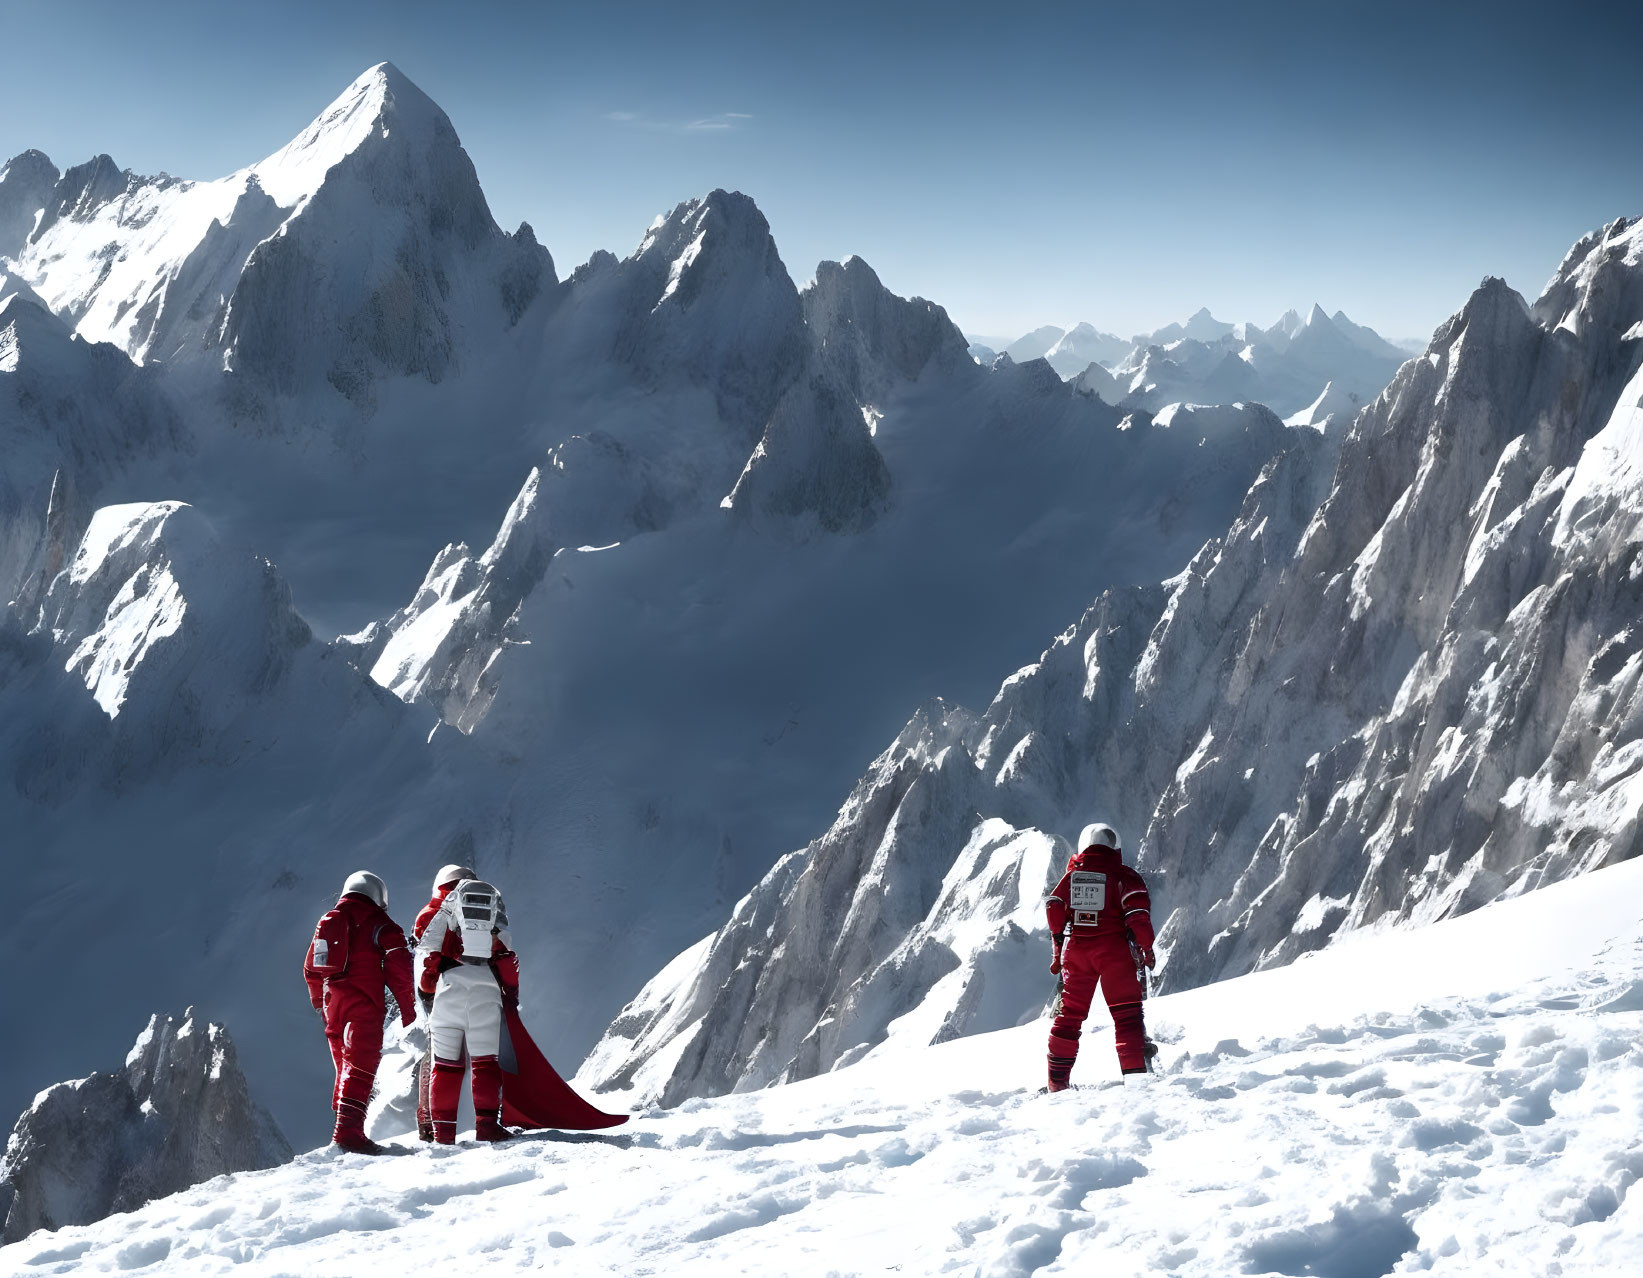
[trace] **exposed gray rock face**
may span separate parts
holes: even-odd
[[[1304,429],[1261,474],[1232,528],[1165,584],[1108,593],[1036,663],[1010,678],[978,724],[951,713],[918,719],[864,779],[829,833],[773,870],[720,932],[672,964],[615,1022],[582,1075],[671,1100],[804,1076],[859,1056],[915,1020],[921,1034],[950,1033],[974,1002],[975,969],[943,910],[997,920],[1020,883],[1007,881],[965,903],[939,887],[974,855],[976,842],[1016,843],[1021,879],[1030,878],[1036,843],[1102,817],[1121,829],[1153,884],[1164,988],[1180,988],[1288,961],[1344,930],[1381,922],[1433,919],[1637,854],[1643,803],[1643,644],[1638,637],[1643,508],[1643,225],[1621,221],[1580,241],[1533,309],[1499,280],[1488,280],[1341,438]]]
[[[839,534],[856,533],[871,525],[882,510],[892,485],[889,471],[870,434],[861,404],[818,375],[798,384],[781,402],[728,500],[732,509],[765,526],[792,527],[792,522],[811,515],[821,531]]]
[[[152,373],[137,367],[113,345],[75,340],[65,324],[14,278],[0,276],[0,464],[0,605],[17,598],[28,613],[49,580],[43,576],[50,554],[47,513],[56,511],[60,548],[75,545],[91,508],[110,483],[142,461],[165,450],[185,447],[187,439]]]
[[[132,187],[152,181],[169,185],[169,179],[145,179],[121,168],[105,153],[65,170],[53,187],[45,203],[37,226],[29,238],[31,242],[38,239],[61,219],[83,219],[118,198]]]
[[[58,169],[43,152],[29,149],[8,161],[0,171],[0,257],[15,257],[21,250],[44,208],[59,177]]]
[[[681,379],[712,388],[722,420],[743,432],[745,446],[755,441],[781,397],[803,370],[807,345],[798,293],[779,255],[766,220],[748,195],[716,189],[703,198],[686,201],[655,221],[636,252],[605,277],[626,295],[612,339],[613,353],[654,385],[677,384]]]
[[[887,392],[898,383],[916,381],[932,363],[949,372],[971,362],[963,335],[940,306],[920,298],[904,299],[887,290],[873,270],[862,258],[851,256],[841,264],[824,261],[817,266],[815,282],[800,295],[818,367],[862,405],[881,405]]]
[[[93,1222],[222,1174],[272,1167],[289,1160],[293,1152],[267,1111],[252,1101],[230,1035],[221,1025],[197,1023],[191,1008],[182,1018],[152,1016],[121,1070],[63,1083],[43,1091],[15,1125],[0,1163],[0,1242],[12,1243],[37,1230]]]

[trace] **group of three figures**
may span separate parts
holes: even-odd
[[[530,1118],[512,1096],[512,1111],[525,1125],[585,1128],[615,1125],[624,1118],[602,1113],[575,1096],[529,1042],[517,1020],[519,971],[501,895],[467,866],[451,864],[438,871],[432,897],[416,918],[410,943],[386,911],[386,886],[377,875],[362,871],[349,876],[338,904],[320,919],[303,968],[312,1002],[322,1016],[336,1074],[333,1092],[334,1143],[347,1151],[382,1153],[366,1132],[367,1112],[383,1048],[386,989],[394,995],[404,1027],[414,1024],[419,1001],[428,1020],[429,1048],[417,1070],[417,1126],[421,1140],[454,1144],[464,1056],[471,1062],[476,1140],[506,1141],[501,1048],[511,1028],[510,1047],[526,1049],[536,1063],[535,1077],[519,1089],[533,1091]],[[1048,1089],[1051,1093],[1068,1088],[1083,1025],[1098,986],[1110,1008],[1119,1063],[1125,1077],[1145,1077],[1156,1049],[1146,1035],[1143,1014],[1148,972],[1155,966],[1149,892],[1138,871],[1122,862],[1120,837],[1110,826],[1097,822],[1082,829],[1077,849],[1045,905],[1055,953],[1050,971],[1062,977],[1048,1043]]]
[[[510,1138],[503,1121],[501,1046],[505,1015],[517,1007],[519,974],[501,895],[466,866],[452,864],[438,871],[432,897],[417,917],[410,942],[386,911],[387,895],[383,880],[369,871],[351,874],[335,907],[320,919],[303,968],[312,1004],[322,1016],[336,1074],[333,1095],[335,1145],[362,1154],[383,1152],[365,1131],[368,1107],[382,1054],[387,990],[393,994],[404,1027],[414,1024],[419,1001],[428,1020],[429,1049],[418,1070],[418,1135],[425,1141],[454,1144],[464,1056],[471,1062],[476,1139],[495,1142]]]

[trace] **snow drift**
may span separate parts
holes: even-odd
[[[316,1151],[272,1171],[224,1177],[101,1224],[38,1235],[0,1252],[0,1273],[369,1271],[424,1266],[430,1253],[479,1269],[525,1264],[583,1272],[769,1272],[864,1273],[1106,1274],[1219,1278],[1236,1273],[1420,1272],[1455,1278],[1493,1271],[1604,1278],[1643,1246],[1634,1115],[1643,1091],[1643,941],[1635,909],[1643,862],[1631,862],[1426,928],[1376,930],[1287,967],[1151,1001],[1166,1070],[1146,1090],[1110,1089],[1111,1034],[1092,1020],[1075,1078],[1085,1085],[1055,1096],[1038,1096],[1044,1024],[889,1054],[810,1082],[640,1114],[618,1136],[524,1136],[501,1148],[471,1144],[377,1160]]]

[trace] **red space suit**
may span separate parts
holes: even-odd
[[[1083,1022],[1099,985],[1112,1015],[1118,1061],[1124,1074],[1146,1074],[1148,1045],[1143,1021],[1144,978],[1139,967],[1152,968],[1154,938],[1147,887],[1139,872],[1122,863],[1117,836],[1108,826],[1088,826],[1080,840],[1082,850],[1071,858],[1066,872],[1046,902],[1047,919],[1056,948],[1051,972],[1060,972],[1064,980],[1048,1042],[1048,1090],[1058,1091],[1068,1087]]]
[[[429,1028],[433,1060],[428,1095],[428,1111],[435,1142],[453,1144],[465,1053],[471,1062],[477,1140],[505,1141],[510,1135],[502,1123],[502,1070],[499,1056],[505,1006],[517,1007],[519,972],[508,931],[505,907],[495,889],[481,880],[465,879],[438,889],[428,908],[426,924],[419,915],[420,993],[433,999]]]
[[[364,1135],[366,1113],[382,1050],[386,987],[393,992],[403,1023],[409,1026],[415,1019],[415,989],[412,963],[403,932],[378,901],[365,891],[347,889],[334,908],[320,919],[303,965],[312,1005],[323,1014],[326,1035],[336,1073],[332,1104],[337,1116],[334,1135],[336,1145],[359,1152],[376,1152],[378,1148]]]

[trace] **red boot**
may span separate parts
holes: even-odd
[[[366,1104],[357,1100],[345,1098],[339,1101],[332,1144],[348,1152],[370,1155],[380,1155],[388,1152],[365,1134]]]
[[[501,1124],[501,1103],[502,1073],[497,1055],[479,1055],[472,1058],[472,1085],[476,1116],[476,1139],[480,1141],[498,1142],[508,1140],[512,1134]]]
[[[512,1133],[500,1122],[500,1109],[492,1112],[476,1114],[476,1140],[484,1142],[498,1143],[511,1139]]]
[[[461,1060],[449,1060],[435,1056],[433,1064],[430,1092],[430,1115],[434,1142],[443,1145],[455,1144],[456,1114],[460,1095],[463,1069]]]

